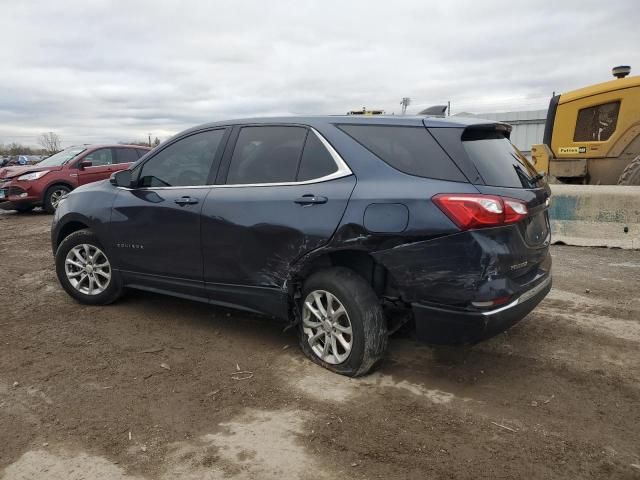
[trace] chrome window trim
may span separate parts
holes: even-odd
[[[345,161],[327,140],[314,127],[306,127],[317,136],[317,137],[330,154],[337,167],[337,171],[325,176],[303,181],[268,183],[240,184],[223,184],[217,185],[213,184],[209,184],[193,186],[178,186],[156,187],[142,187],[138,188],[118,187],[116,188],[127,190],[165,190],[188,189],[217,188],[235,188],[258,187],[291,186],[306,185],[324,182],[349,176],[353,174]]]

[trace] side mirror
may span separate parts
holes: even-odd
[[[122,170],[112,174],[110,178],[110,183],[117,187],[121,187],[132,188],[132,172],[129,170]]]
[[[85,169],[85,168],[93,166],[91,161],[84,160],[80,162],[79,161],[78,168],[81,170]]]

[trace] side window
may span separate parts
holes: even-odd
[[[576,125],[573,142],[594,141],[607,141],[613,133],[615,131],[621,102],[617,101],[586,108],[579,110]]]
[[[257,127],[245,127],[241,128],[233,153],[226,182],[228,184],[251,184],[291,182],[295,181],[299,162],[301,156],[307,129],[302,127],[274,126],[261,126]]]
[[[138,160],[138,156],[135,149],[129,148],[115,148],[116,156],[116,163],[129,163],[134,162]]]
[[[136,149],[137,155],[139,159],[151,150],[141,149]]]
[[[429,178],[461,182],[467,181],[461,172],[427,130],[423,127],[414,127],[375,125],[349,124],[338,127],[390,166],[404,173],[411,175]]]
[[[297,180],[302,181],[315,179],[327,176],[335,172],[338,168],[330,154],[314,132],[309,131],[305,145],[298,173]]]
[[[194,134],[180,140],[163,149],[143,164],[138,183],[140,187],[194,186],[206,185],[216,153],[221,144],[225,130],[219,129]]]
[[[92,166],[100,166],[109,165],[113,163],[112,152],[112,148],[103,148],[95,151],[89,154],[83,158],[83,161],[88,161],[92,162]]]

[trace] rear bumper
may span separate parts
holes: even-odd
[[[418,339],[427,343],[439,345],[473,344],[496,335],[506,330],[522,319],[541,302],[551,289],[552,283],[551,275],[549,274],[532,288],[520,295],[517,299],[502,307],[489,311],[472,311],[437,307],[413,302],[412,307],[416,325],[416,331]]]

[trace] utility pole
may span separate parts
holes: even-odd
[[[151,135],[153,134],[149,133],[148,134],[148,145],[149,147],[153,146],[151,144]]]
[[[450,116],[451,108],[451,101],[448,101],[447,112],[447,116]]]
[[[410,105],[411,101],[412,100],[408,97],[403,97],[400,103],[400,104],[402,107],[402,109],[401,114],[404,115],[406,114],[407,107]]]

